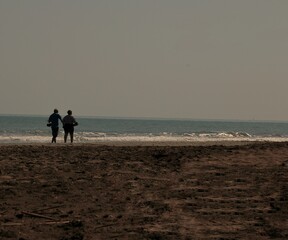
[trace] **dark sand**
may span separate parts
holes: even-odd
[[[0,240],[35,240],[50,239],[64,240],[117,239],[219,239],[227,240],[238,239],[288,239],[288,143],[251,143],[247,145],[203,146],[136,146],[80,145],[0,145]]]

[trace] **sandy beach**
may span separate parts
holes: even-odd
[[[129,239],[198,239],[260,239],[288,239],[288,143],[234,143],[216,144],[204,143],[194,145],[188,144],[148,144],[132,143],[123,145],[105,144],[27,144],[17,145],[9,144],[0,146],[0,240],[33,240],[46,239],[52,240]]]

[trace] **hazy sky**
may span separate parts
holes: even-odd
[[[72,109],[75,116],[152,117],[169,118],[269,120],[288,120],[288,0],[282,0],[80,0],[0,0],[0,114],[50,114],[56,106],[64,116],[68,109]]]

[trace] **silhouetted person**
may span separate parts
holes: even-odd
[[[59,129],[59,119],[62,123],[62,119],[61,117],[58,113],[58,110],[56,109],[54,109],[54,113],[49,116],[51,117],[49,117],[47,126],[51,126],[52,134],[52,142],[56,143],[56,139],[58,135]]]
[[[70,139],[72,144],[73,142],[74,126],[77,126],[78,124],[75,119],[72,115],[72,111],[70,110],[67,111],[68,115],[66,115],[63,119],[63,123],[64,133],[65,131],[64,136],[64,140],[65,144],[67,141],[67,137],[69,133],[70,135]]]

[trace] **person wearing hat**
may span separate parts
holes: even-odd
[[[54,109],[54,113],[49,116],[51,117],[49,117],[47,126],[51,127],[52,133],[52,143],[56,143],[56,139],[58,135],[59,129],[59,119],[62,123],[62,119],[61,117],[58,113],[58,110],[56,109]]]
[[[64,136],[64,141],[66,144],[67,140],[68,134],[70,134],[70,139],[72,144],[73,142],[74,126],[77,126],[78,124],[75,119],[72,115],[72,112],[73,111],[69,110],[67,111],[68,115],[66,115],[63,119]]]

